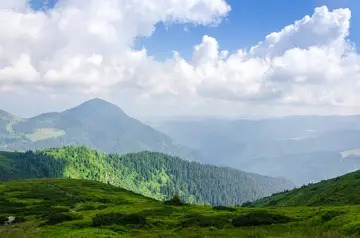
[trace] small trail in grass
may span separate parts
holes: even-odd
[[[43,181],[42,183],[49,186],[57,189],[66,195],[72,197],[76,197],[76,196],[68,192],[59,186],[46,181]]]

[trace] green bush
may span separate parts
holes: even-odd
[[[2,216],[0,216],[0,226],[5,224],[6,221],[8,221],[8,217]]]
[[[101,205],[97,207],[97,210],[102,210],[107,208],[107,206],[105,205]]]
[[[272,200],[269,202],[269,206],[276,206],[278,203],[278,201],[276,200]]]
[[[26,221],[26,218],[23,216],[16,216],[15,219],[14,223],[21,223]]]
[[[321,221],[323,222],[327,222],[338,216],[343,214],[343,212],[337,211],[326,211],[321,217]]]
[[[78,215],[66,213],[55,213],[48,215],[48,216],[47,220],[45,224],[48,225],[53,225],[64,222],[68,221],[77,220],[81,219],[83,217],[80,215]]]
[[[167,201],[165,201],[165,204],[169,205],[173,205],[178,206],[184,205],[184,204],[181,200],[179,195],[177,194],[175,195],[174,196],[174,197]]]
[[[181,222],[181,227],[195,227],[193,226],[202,227],[210,227],[223,228],[230,225],[229,219],[226,217],[218,217],[220,216],[213,217],[205,216],[198,214],[190,214],[192,215],[185,216],[185,220]]]
[[[101,226],[112,225],[118,224],[116,225],[126,225],[130,224],[137,225],[145,225],[146,221],[146,217],[136,214],[131,214],[129,215],[117,213],[110,213],[108,214],[97,214],[93,219],[93,226],[97,227]]]
[[[216,206],[212,208],[215,210],[224,211],[234,212],[237,211],[236,209],[232,207],[220,206]]]
[[[252,212],[245,215],[238,216],[238,217],[233,219],[232,223],[235,227],[248,226],[254,226],[267,225],[285,223],[292,221],[292,219],[286,216],[278,214],[275,214],[267,212]]]
[[[240,206],[242,207],[246,207],[249,208],[254,207],[252,202],[249,201],[244,203]]]
[[[96,207],[95,206],[86,204],[83,204],[77,208],[76,210],[79,211],[96,210]]]

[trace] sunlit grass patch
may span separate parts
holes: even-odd
[[[57,138],[65,135],[65,132],[66,131],[55,128],[39,128],[41,129],[36,129],[34,133],[28,134],[25,135],[27,139],[28,139],[33,142],[50,139]]]

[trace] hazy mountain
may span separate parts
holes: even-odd
[[[8,124],[11,119],[9,119],[9,114],[6,112],[0,110],[0,135],[3,135],[8,133],[6,129],[7,124]]]
[[[1,135],[6,134],[8,134],[9,133],[7,129],[7,125],[12,121],[13,121],[15,117],[8,113],[4,111],[0,110],[0,129]]]
[[[360,148],[360,116],[298,116],[294,117],[258,120],[175,120],[164,123],[157,128],[172,137],[176,142],[192,148],[199,152],[199,159],[203,162],[234,167],[247,171],[274,176],[285,176],[298,184],[306,183],[341,175],[354,170],[360,168],[360,160],[353,158],[347,161],[341,156],[342,152]]]
[[[161,200],[168,199],[178,193],[184,201],[201,204],[226,205],[235,205],[270,195],[275,192],[283,191],[295,187],[292,183],[282,178],[274,178],[245,172],[229,168],[224,168],[187,161],[160,153],[152,152],[141,152],[133,154],[117,155],[113,154],[108,155],[83,147],[65,147],[41,151],[20,153],[12,152],[0,152],[0,180],[35,178],[75,178],[95,180],[127,189],[143,195]]]
[[[306,184],[310,182],[318,182],[318,181],[332,178],[360,169],[360,156],[354,156],[342,157],[341,153],[330,151],[320,151],[318,152],[291,154],[275,157],[265,157],[253,159],[242,163],[242,167],[247,169],[246,171],[259,173],[261,174],[282,176],[287,178],[299,185]]]
[[[82,104],[74,108],[58,113],[47,113],[28,119],[15,120],[15,118],[4,112],[0,113],[0,130],[6,133],[0,139],[0,149],[5,150],[19,150],[38,149],[63,146],[68,145],[85,145],[94,149],[106,152],[119,153],[136,152],[146,150],[163,152],[176,155],[189,156],[188,152],[186,149],[174,144],[170,138],[164,134],[159,132],[135,119],[128,116],[118,107],[100,99],[93,99]]]

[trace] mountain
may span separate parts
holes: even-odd
[[[360,171],[356,171],[339,177],[328,180],[325,180],[315,184],[311,184],[300,188],[289,191],[276,194],[270,197],[264,198],[257,201],[251,205],[259,207],[275,206],[279,207],[302,206],[329,206],[352,205],[360,205]]]
[[[249,172],[264,174],[270,176],[275,174],[289,179],[299,186],[301,186],[305,184],[318,182],[322,180],[330,179],[360,169],[360,157],[356,154],[350,154],[358,150],[343,151],[345,152],[335,151],[322,151],[305,153],[291,154],[287,154],[282,156],[267,158],[269,157],[256,158],[242,163],[243,167]],[[347,153],[350,153],[346,156],[343,156]]]
[[[11,116],[7,112],[3,111],[0,110],[0,135],[1,137],[5,137],[8,133],[7,126],[8,124],[11,120]]]
[[[159,132],[135,119],[128,116],[118,107],[110,103],[100,99],[93,99],[82,104],[74,108],[58,113],[46,113],[32,118],[16,120],[9,116],[9,114],[0,112],[0,130],[5,131],[6,135],[0,138],[0,149],[10,151],[18,150],[23,151],[31,149],[40,149],[71,145],[84,145],[104,152],[119,153],[137,152],[145,150],[155,151],[187,157],[190,157],[190,151],[178,145],[174,144],[170,138],[164,134]]]
[[[14,134],[16,133],[13,131],[12,125],[17,123],[21,121],[21,119],[14,116],[4,111],[0,110],[0,148],[2,148],[1,144],[10,144],[14,142],[14,141],[18,141],[22,138]]]
[[[61,179],[37,179],[35,180],[17,180],[0,184],[0,237],[40,237],[56,237],[60,238],[75,237],[216,237],[313,237],[325,238],[334,237],[340,238],[360,236],[358,222],[359,206],[280,208],[282,209],[264,208],[217,207],[193,205],[185,205],[180,202],[169,202],[165,203],[141,196],[120,188],[109,185],[87,180]],[[10,217],[14,220],[10,225],[3,225]]]
[[[193,149],[197,151],[201,162],[228,166],[251,172],[274,176],[284,176],[299,185],[315,182],[337,176],[360,169],[360,153],[351,155],[345,152],[357,151],[360,147],[360,116],[294,116],[290,117],[255,120],[224,120],[220,119],[178,120],[171,120],[157,125],[157,129],[167,134],[178,143]]]
[[[235,205],[261,198],[286,189],[293,188],[293,184],[285,179],[268,177],[228,168],[222,168],[183,160],[178,158],[155,152],[142,152],[122,155],[110,154],[105,154],[83,147],[65,147],[41,151],[21,153],[4,152],[0,153],[0,180],[35,178],[68,178],[89,179],[111,184],[160,200],[168,199],[178,193],[185,201],[191,203],[221,205]]]

